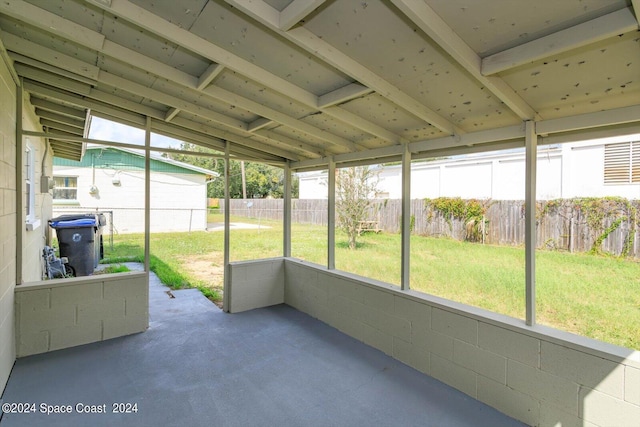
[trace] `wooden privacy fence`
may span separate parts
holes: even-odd
[[[585,209],[584,205],[569,199],[537,203],[537,247],[575,252],[600,251],[616,255],[640,258],[639,234],[635,212],[640,208],[640,201],[627,201],[623,199],[616,207],[600,212],[599,216]],[[413,199],[411,203],[411,221],[413,234],[436,237],[446,237],[461,240],[472,240],[489,244],[518,246],[524,244],[525,229],[524,202],[519,200],[503,201],[485,201],[484,222],[477,220],[474,238],[470,238],[470,223],[427,207],[424,199]],[[232,199],[230,205],[231,215],[262,219],[283,220],[283,199]],[[401,200],[395,199],[373,200],[366,221],[377,221],[379,229],[391,233],[399,233],[401,221]],[[315,199],[293,199],[292,204],[292,222],[327,226],[327,200]],[[224,200],[220,200],[220,208],[224,209]]]

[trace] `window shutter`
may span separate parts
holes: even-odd
[[[630,182],[630,173],[631,143],[625,142],[626,143],[609,144],[605,145],[604,172],[604,184],[626,184]]]

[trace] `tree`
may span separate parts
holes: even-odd
[[[283,198],[284,190],[284,169],[260,163],[252,162],[245,162],[246,193],[248,198],[264,198],[268,197]],[[224,160],[214,158],[206,156],[197,156],[172,153],[170,158],[217,172],[220,175],[209,184],[207,193],[210,198],[224,198]],[[239,199],[243,197],[242,184],[242,174],[240,161],[230,160],[230,181],[229,186],[230,198]],[[215,150],[188,143],[182,143],[181,150],[215,154],[221,154]],[[292,184],[292,197],[298,198],[298,178],[294,176]]]
[[[347,235],[350,249],[356,249],[356,242],[361,221],[367,220],[367,211],[378,191],[379,175],[379,171],[366,166],[361,166],[336,170],[336,210],[338,225]]]

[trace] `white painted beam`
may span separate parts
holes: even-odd
[[[640,0],[631,0],[631,2],[636,19],[640,25]]]
[[[482,74],[487,75],[496,74],[515,67],[578,48],[612,37],[638,29],[638,21],[630,8],[625,8],[617,11],[532,41],[510,49],[488,56],[482,60]]]
[[[609,110],[583,114],[570,117],[560,118],[540,121],[536,123],[536,133],[540,135],[545,135],[562,132],[568,132],[577,130],[608,126],[618,125],[627,123],[640,122],[640,104],[632,106]]]
[[[198,84],[198,79],[193,76],[168,65],[120,45],[109,40],[105,40],[104,46],[100,52],[109,57],[123,63],[134,67],[143,70],[148,73],[154,74],[183,86],[193,88]]]
[[[81,110],[72,108],[43,99],[35,97],[31,97],[31,104],[37,108],[39,108],[62,115],[77,119],[84,121],[85,117],[85,113],[84,109]]]
[[[174,108],[172,107],[167,111],[165,117],[165,121],[169,122],[173,120],[177,115],[180,111],[178,108]]]
[[[92,99],[69,93],[31,81],[26,80],[24,84],[27,91],[36,93],[81,107],[90,109],[97,112],[102,112],[127,123],[131,125],[144,126],[144,118],[139,113],[147,115],[160,121],[164,121],[165,113],[161,111],[98,90],[92,89],[90,95]],[[240,145],[245,145],[254,152],[267,153],[277,157],[298,161],[300,157],[286,150],[271,147],[266,145],[232,133],[178,117],[171,122],[179,128],[189,129],[217,138],[231,140]],[[113,106],[115,105],[126,106],[130,111]]]
[[[96,80],[82,76],[72,72],[53,66],[32,58],[13,52],[9,52],[9,56],[12,58],[14,66],[18,65],[22,65],[48,72],[54,75],[56,75],[91,86],[96,84]]]
[[[333,91],[320,96],[318,99],[318,108],[322,109],[360,97],[369,94],[374,91],[370,88],[357,83],[353,83],[348,85],[347,85]]]
[[[101,50],[105,37],[102,35],[52,13],[21,0],[3,0],[0,4],[0,13],[32,25],[56,36],[64,38],[97,51]]]
[[[311,108],[318,109],[318,97],[245,60],[222,48],[164,20],[148,11],[126,0],[114,0],[109,8],[106,4],[95,4],[105,10],[144,28],[152,33],[169,40],[209,59],[219,65],[214,69],[212,65],[199,79],[182,72],[131,50],[115,44],[107,40],[102,52],[114,58],[136,67],[148,70],[166,79],[184,86],[197,89],[206,87],[206,79],[215,78],[216,73],[220,72],[227,67]],[[254,6],[259,8],[264,18],[277,27],[278,17],[278,12],[266,3],[262,2],[254,2]],[[361,127],[371,128],[376,126],[381,129],[377,134],[383,134],[381,127],[361,119],[355,122],[350,125],[368,132]],[[353,144],[343,138],[335,136],[332,143],[337,142]],[[349,149],[354,150],[363,148],[352,145]],[[394,134],[393,140],[399,138]],[[328,132],[321,131],[326,136]]]
[[[362,148],[348,140],[318,128],[285,114],[259,103],[240,96],[234,93],[217,86],[211,86],[202,92],[225,102],[251,111],[265,118],[270,119],[308,134],[314,137],[332,144],[344,147],[351,150],[358,150]]]
[[[308,30],[302,27],[297,27],[285,32],[280,29],[278,20],[273,17],[273,13],[264,13],[269,8],[275,10],[265,3],[251,0],[227,0],[225,1],[268,27],[290,41],[377,92],[419,118],[439,129],[449,134],[460,134],[465,133],[451,122],[417,101],[348,56],[339,51]]]
[[[88,95],[92,87],[87,84],[83,83],[39,69],[34,68],[18,63],[14,63],[15,69],[21,77],[38,81],[63,89],[84,95]]]
[[[246,131],[247,127],[246,123],[232,118],[174,96],[165,93],[142,85],[113,74],[101,70],[99,74],[99,83],[115,88],[143,97],[148,98],[167,105],[214,121],[229,128]]]
[[[95,81],[97,77],[99,69],[97,66],[89,64],[76,58],[60,53],[53,49],[45,47],[14,35],[6,32],[1,32],[0,36],[7,50],[20,54],[26,57],[35,59],[41,62],[59,68],[63,64],[64,70]]]
[[[287,38],[344,73],[351,76],[417,117],[423,120],[442,131],[451,134],[463,134],[464,131],[432,110],[405,93],[347,55],[341,52],[305,28],[297,27],[285,33]]]
[[[294,0],[278,15],[279,28],[284,31],[288,31],[290,29],[325,2],[325,0]]]
[[[306,157],[316,158],[325,155],[325,151],[319,148],[292,138],[287,137],[270,130],[263,129],[254,132],[251,138],[258,141],[263,141],[267,144],[270,144],[282,147],[286,149],[301,153]]]
[[[353,126],[363,131],[379,138],[385,141],[391,142],[395,144],[406,142],[405,139],[381,126],[367,120],[343,108],[335,106],[322,109],[323,113],[345,123]]]
[[[78,118],[74,118],[67,115],[59,114],[50,110],[46,110],[36,107],[35,112],[38,117],[78,128],[84,129],[85,125],[85,120]],[[32,102],[34,99],[32,97]]]
[[[111,7],[96,4],[101,8],[158,36],[186,48],[190,51],[248,77],[275,90],[307,105],[317,105],[317,96],[301,88],[218,46],[170,22],[127,0],[112,0]]]
[[[274,121],[269,119],[262,117],[250,122],[247,129],[250,132],[254,132],[263,128],[275,122],[272,122]]]
[[[538,118],[536,112],[508,85],[502,80],[496,77],[487,78],[481,73],[481,58],[432,10],[426,2],[406,0],[392,0],[395,6],[399,8],[403,13],[419,27],[477,80],[513,111],[520,119],[533,119]]]
[[[5,63],[6,67],[9,71],[15,85],[18,86],[20,85],[20,80],[13,66],[13,61],[10,57],[3,43],[4,33],[0,30],[0,59]]]
[[[224,66],[216,63],[212,63],[198,79],[197,86],[196,85],[197,90],[201,90],[205,89],[208,85],[212,83],[215,78],[224,70]]]

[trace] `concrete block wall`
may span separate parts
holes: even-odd
[[[14,291],[16,280],[16,182],[15,178],[16,134],[15,128],[16,120],[16,88],[5,63],[0,57],[0,396],[4,389],[15,360],[14,321]]]
[[[15,329],[17,358],[99,341],[144,331],[148,328],[149,320],[148,298],[149,293],[146,273],[136,272],[122,273],[27,283],[15,288]]]
[[[285,259],[285,303],[305,312],[361,341],[378,349],[412,367],[445,383],[521,421],[534,426],[640,426],[640,353],[541,326],[526,327],[522,321],[438,298],[411,291],[401,291],[395,287],[342,272],[330,271],[323,267],[293,259]]]
[[[233,262],[229,265],[230,284],[228,292],[229,312],[234,313],[284,303],[284,258],[274,258],[252,261]]]

